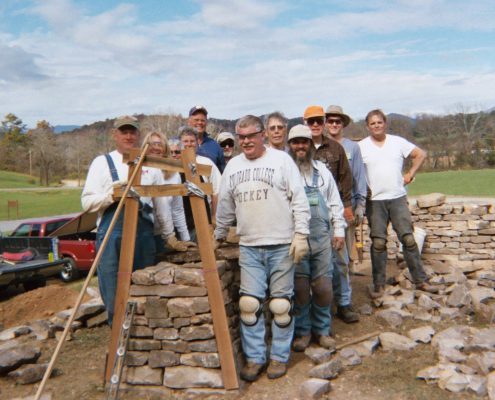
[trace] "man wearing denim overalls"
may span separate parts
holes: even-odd
[[[127,183],[128,173],[128,165],[123,162],[123,153],[139,145],[139,125],[136,118],[128,116],[116,118],[112,134],[117,150],[95,158],[90,166],[81,199],[83,211],[98,212],[98,224],[96,245],[98,249],[104,238],[117,207],[117,203],[113,199],[113,188]],[[156,252],[153,229],[153,206],[157,217],[162,222],[171,217],[170,210],[163,198],[158,197],[153,199],[142,197],[140,203],[133,269],[143,268],[154,264]],[[97,268],[98,274],[99,289],[108,314],[108,322],[110,326],[113,319],[119,262],[123,229],[123,211],[119,217],[110,236]],[[145,185],[154,184],[164,184],[163,175],[159,169],[142,167],[141,183]],[[165,227],[165,223],[159,225]]]
[[[292,346],[295,351],[304,351],[308,346],[313,335],[316,342],[322,347],[335,349],[335,342],[330,336],[331,315],[330,308],[332,289],[332,247],[337,250],[344,246],[345,229],[344,210],[337,186],[331,173],[323,163],[313,159],[314,149],[312,142],[312,133],[309,127],[304,125],[296,125],[290,130],[288,138],[289,148],[289,153],[298,166],[311,211],[309,243],[311,247],[309,251],[296,266],[295,273],[295,339]]]

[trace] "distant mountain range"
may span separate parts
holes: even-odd
[[[73,131],[73,130],[81,127],[78,125],[56,125],[52,128],[54,128],[54,133],[59,134],[57,133],[68,132]]]

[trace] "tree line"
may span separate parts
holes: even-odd
[[[29,174],[38,179],[40,186],[58,182],[62,179],[76,179],[80,182],[84,179],[91,160],[96,156],[112,150],[113,146],[111,137],[108,133],[113,125],[113,118],[97,122],[66,132],[55,134],[53,126],[46,120],[38,121],[35,128],[27,129],[26,125],[14,113],[9,113],[2,120],[0,130],[0,169]],[[423,114],[413,118],[392,114],[388,116],[389,132],[405,137],[428,152],[428,158],[423,170],[475,169],[495,167],[495,111],[471,113],[460,105],[459,110],[449,115],[441,116]],[[136,115],[140,122],[143,133],[155,130],[163,131],[169,137],[175,137],[179,128],[187,122],[180,114],[168,113],[156,115]],[[212,137],[223,131],[234,132],[235,120],[225,120],[209,118],[207,130]],[[367,135],[365,122],[361,120],[350,124],[346,129],[346,136],[358,141]],[[302,122],[301,118],[289,119],[289,127]]]

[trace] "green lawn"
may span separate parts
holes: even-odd
[[[38,187],[38,178],[24,174],[17,173],[8,171],[0,171],[0,188],[19,188]]]
[[[7,213],[7,200],[18,200],[19,204],[19,219],[57,215],[77,212],[82,211],[80,199],[81,195],[81,189],[56,189],[46,190],[41,189],[37,190],[32,190],[0,191],[0,220],[8,220]],[[18,219],[13,210],[11,209],[10,219]]]
[[[408,186],[408,195],[421,195],[435,192],[450,195],[482,197],[495,197],[495,169],[485,169],[481,170],[451,171],[421,173],[417,174],[415,181]]]

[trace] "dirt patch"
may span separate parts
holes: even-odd
[[[79,294],[67,286],[59,285],[51,285],[20,294],[1,303],[0,304],[0,323],[6,328],[21,325],[31,321],[42,319],[46,319],[54,315],[58,312],[73,307]]]

